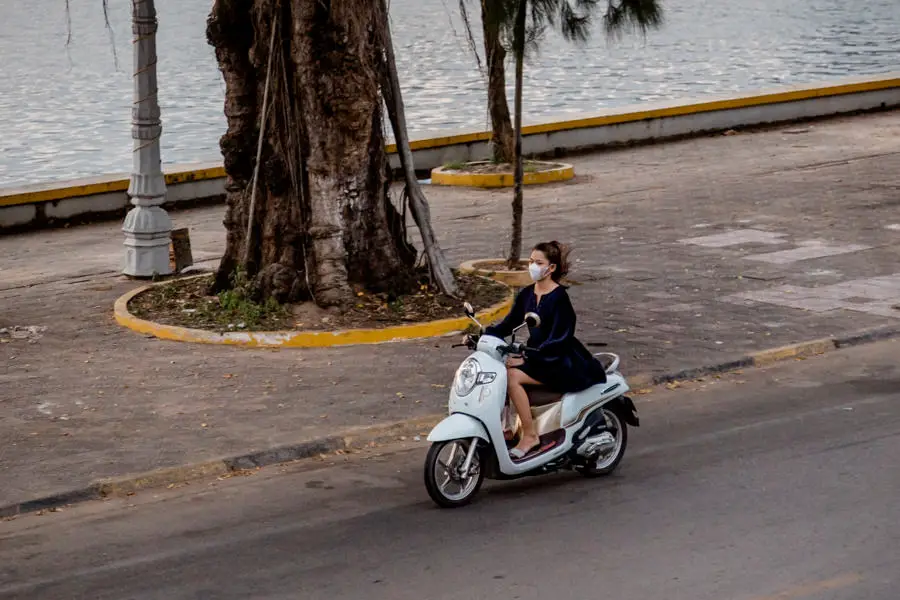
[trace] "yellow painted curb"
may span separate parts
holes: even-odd
[[[478,265],[498,262],[505,263],[507,259],[496,258],[492,259],[478,259],[464,262],[459,266],[459,273],[476,274],[493,279],[511,287],[526,287],[532,283],[528,271],[513,271],[502,269],[495,269],[483,268]]]
[[[0,190],[0,207],[55,201],[71,198],[98,195],[107,193],[126,192],[131,181],[127,178],[118,178],[108,176],[101,178],[79,180],[84,184],[76,183],[63,187],[53,183],[45,184],[39,184],[19,189],[14,189],[8,192]],[[164,174],[166,185],[172,185],[195,181],[225,178],[224,166],[213,167],[173,171]]]
[[[514,183],[514,175],[510,173],[468,173],[440,167],[431,170],[431,184],[436,185],[486,188],[497,188],[512,187]],[[538,185],[570,180],[575,177],[574,167],[568,163],[545,163],[561,165],[556,168],[543,171],[523,173],[523,185]],[[483,164],[487,161],[475,161],[467,164]]]
[[[128,311],[128,303],[139,294],[163,283],[157,283],[135,289],[118,298],[114,305],[114,316],[117,323],[131,330],[163,339],[184,342],[270,348],[292,347],[299,348],[316,348],[349,345],[371,344],[436,337],[465,330],[471,322],[465,317],[375,329],[354,329],[334,331],[308,331],[234,332],[218,333],[203,330],[162,324],[137,318]],[[506,300],[478,313],[477,317],[482,323],[492,322],[505,315],[512,308],[513,297],[511,293]]]
[[[818,85],[793,86],[787,90],[763,92],[743,96],[717,99],[684,104],[674,101],[671,106],[614,112],[597,116],[544,123],[523,127],[522,133],[525,137],[564,131],[595,128],[628,123],[761,106],[900,88],[900,78],[891,72],[880,79],[855,80],[845,83]],[[129,183],[127,174],[88,178],[66,182],[55,182],[12,188],[0,189],[0,207],[39,203],[127,190]],[[410,141],[412,151],[476,144],[490,141],[492,133],[483,131],[447,135]],[[178,170],[164,174],[168,185],[200,180],[225,178],[224,166],[215,166]],[[387,144],[386,153],[397,154],[396,144]],[[510,183],[494,187],[509,187]]]
[[[751,354],[750,356],[754,366],[759,367],[769,365],[792,358],[798,358],[821,354],[828,352],[836,348],[834,339],[830,338],[824,338],[767,350]]]
[[[663,118],[673,117],[759,106],[891,89],[900,87],[900,78],[888,76],[887,78],[836,84],[794,86],[795,89],[765,92],[731,98],[704,101],[658,108],[632,111],[526,126],[522,128],[522,136],[598,127]],[[473,132],[411,141],[411,150],[421,150],[490,141],[491,132]],[[386,145],[387,153],[396,153],[396,144]]]
[[[659,108],[571,120],[524,127],[522,131],[523,136],[577,129],[590,128],[654,119],[665,118],[783,103],[891,89],[900,87],[900,77],[860,82],[834,85],[803,87],[793,90],[773,92]]]

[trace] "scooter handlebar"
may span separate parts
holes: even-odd
[[[507,346],[509,353],[514,354],[518,354],[520,355],[526,352],[538,352],[538,350],[527,346],[522,343],[514,343]]]
[[[518,354],[520,355],[526,352],[536,352],[539,350],[524,345],[524,343],[519,342],[515,342],[503,348],[508,354]],[[465,338],[464,343],[452,344],[451,348],[467,347],[474,350],[477,346],[480,336],[471,334],[468,334]]]

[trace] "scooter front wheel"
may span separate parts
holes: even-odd
[[[426,457],[424,469],[425,485],[429,495],[436,504],[443,508],[455,508],[469,504],[483,483],[484,475],[478,450],[474,454],[468,473],[461,473],[461,468],[465,462],[472,440],[460,439],[433,443]]]

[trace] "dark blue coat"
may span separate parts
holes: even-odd
[[[537,351],[525,353],[524,364],[519,369],[548,388],[561,393],[576,392],[607,380],[603,366],[583,345],[575,336],[576,315],[565,287],[560,286],[541,297],[540,305],[533,285],[521,290],[510,312],[500,323],[486,328],[485,334],[505,338],[511,334],[513,329],[523,323],[526,313],[535,312],[540,316],[541,326],[529,329],[528,346]]]

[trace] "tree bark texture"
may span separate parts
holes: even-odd
[[[382,53],[377,4],[368,0],[215,0],[206,34],[215,51],[226,85],[225,111],[229,128],[220,143],[227,175],[226,250],[216,277],[216,289],[228,289],[230,276],[238,266],[245,268],[260,297],[292,302],[311,299],[324,306],[349,303],[358,289],[401,294],[413,289],[416,252],[406,241],[403,219],[388,198],[388,165],[384,148],[380,84]],[[256,146],[262,119],[267,119],[259,169],[252,241],[245,263],[242,259],[248,221]],[[267,114],[261,116],[272,26],[277,28]]]
[[[514,36],[515,41],[514,46],[516,64],[514,109],[515,127],[515,149],[514,190],[512,206],[513,219],[510,252],[508,258],[508,265],[510,269],[515,268],[520,260],[522,251],[523,223],[523,179],[524,173],[522,151],[522,107],[523,73],[526,21],[527,0],[520,0],[516,17]]]
[[[495,162],[512,163],[514,159],[514,148],[515,140],[506,93],[505,67],[506,53],[500,33],[500,20],[491,14],[491,7],[496,4],[493,0],[481,0],[481,8],[483,39],[488,75],[488,108],[491,120],[493,158]]]

